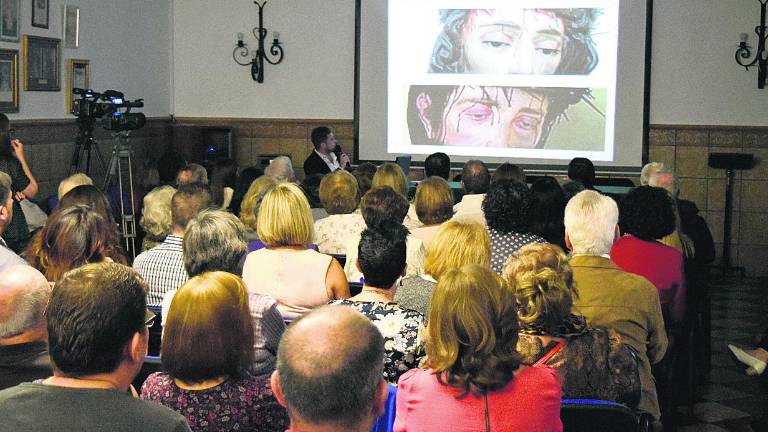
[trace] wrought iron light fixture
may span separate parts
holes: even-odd
[[[268,30],[264,28],[263,19],[263,10],[267,0],[262,2],[254,1],[254,3],[258,8],[258,26],[252,29],[252,33],[257,41],[257,48],[251,51],[248,49],[248,44],[244,42],[244,33],[238,33],[236,46],[233,51],[233,58],[236,63],[242,66],[250,66],[252,79],[260,83],[264,82],[264,62],[274,65],[279,64],[283,59],[283,49],[280,44],[278,32],[273,32],[273,39],[268,54],[265,50],[265,44],[268,34]]]
[[[758,0],[761,5],[761,14],[760,25],[755,27],[755,32],[758,39],[758,43],[757,50],[753,52],[753,48],[747,44],[748,38],[747,32],[740,35],[741,39],[739,46],[735,54],[736,62],[748,70],[753,66],[757,66],[758,70],[758,88],[762,89],[765,87],[768,70],[768,53],[765,46],[767,34],[766,33],[766,8],[768,4],[768,0]]]

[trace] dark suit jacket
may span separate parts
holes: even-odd
[[[331,171],[325,161],[313,150],[304,162],[303,168],[306,176],[309,176],[315,174],[320,174],[324,175],[330,173]]]

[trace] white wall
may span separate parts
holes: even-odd
[[[759,24],[760,12],[758,0],[654,0],[653,57],[650,120],[652,124],[730,125],[753,126],[768,126],[768,88],[761,90],[757,89],[757,71],[753,67],[748,73],[733,60],[741,32],[750,33],[750,45],[757,46],[753,28]]]
[[[245,41],[253,46],[255,39],[250,32],[257,22],[257,9],[252,0],[173,0],[174,17],[174,106],[176,115],[182,117],[238,117],[306,119],[351,119],[353,115],[354,89],[354,32],[355,0],[270,0],[264,11],[265,28],[279,31],[285,53],[284,62],[275,66],[267,64],[265,68],[265,82],[260,84],[251,80],[249,68],[235,64],[232,57],[238,31],[246,34]]]
[[[21,81],[22,67],[21,43],[0,42],[0,48],[20,50],[20,113],[8,115],[11,119],[73,118],[66,110],[66,74],[67,60],[71,58],[91,60],[91,87],[97,91],[112,89],[124,92],[129,100],[145,98],[144,113],[148,116],[168,116],[170,109],[170,59],[169,55],[170,37],[169,26],[170,0],[50,0],[49,29],[31,27],[31,0],[21,0],[21,33],[61,39],[63,7],[64,3],[80,7],[80,47],[76,49],[65,49],[62,40],[61,92],[25,92]]]

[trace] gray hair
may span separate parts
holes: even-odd
[[[278,183],[291,182],[295,180],[295,176],[291,160],[288,156],[278,156],[272,160],[265,170],[265,175],[271,178]]]
[[[60,199],[68,192],[76,187],[84,185],[93,185],[93,180],[87,175],[83,173],[76,173],[66,178],[59,183],[58,190],[58,198]]]
[[[185,269],[191,278],[204,272],[213,271],[224,271],[236,274],[241,274],[240,264],[247,251],[246,229],[242,222],[232,214],[221,210],[204,210],[190,220],[187,226],[183,240],[183,252]]]
[[[172,219],[171,202],[176,189],[171,186],[165,185],[153,189],[143,198],[143,209],[140,221],[140,225],[147,233],[156,238],[169,234],[172,224]]]
[[[45,308],[50,296],[51,288],[45,277],[37,270],[30,266],[24,265],[14,265],[0,271],[0,339],[17,336],[38,325],[42,322]]]
[[[186,183],[198,183],[202,184],[207,185],[209,184],[208,175],[206,169],[201,165],[194,163],[189,164],[180,171],[189,171],[191,174],[190,180]]]
[[[584,190],[570,199],[565,209],[564,223],[566,233],[571,244],[572,252],[577,254],[598,255],[604,255],[609,253],[614,242],[619,213],[616,202],[611,198],[591,190]]]
[[[675,174],[666,170],[662,170],[653,174],[648,181],[648,185],[654,187],[659,187],[665,189],[675,200],[679,194],[679,187],[678,180]]]
[[[640,176],[640,181],[641,185],[649,185],[649,181],[652,176],[659,172],[665,170],[665,165],[660,162],[651,162],[643,166]]]

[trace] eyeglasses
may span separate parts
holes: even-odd
[[[147,309],[145,313],[145,319],[144,321],[145,325],[148,329],[152,327],[157,317],[156,313],[148,309]]]

